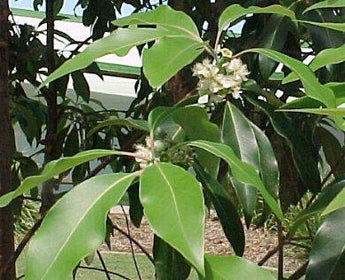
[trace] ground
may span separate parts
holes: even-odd
[[[277,241],[276,234],[267,230],[260,228],[256,229],[252,227],[245,231],[246,239],[246,245],[244,257],[253,262],[258,263],[267,253],[277,245]],[[212,254],[223,255],[234,254],[224,234],[218,219],[211,216],[207,218],[205,232],[205,251]],[[305,262],[305,253],[303,250],[290,246],[285,246],[285,250],[284,271],[291,272],[295,270]],[[147,251],[151,252],[153,235],[147,221],[144,219],[139,229],[134,227],[133,225],[130,225],[130,232],[132,237],[140,242],[140,243]],[[117,231],[114,231],[114,235],[111,239],[111,251],[116,252],[130,252],[130,244],[128,238]],[[126,230],[126,222],[123,214],[112,214],[112,220],[121,228]],[[271,268],[277,268],[277,255],[275,255],[264,265]],[[140,249],[134,245],[136,253],[141,253]],[[102,246],[102,250],[108,250],[106,246]]]

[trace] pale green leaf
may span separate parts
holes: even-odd
[[[118,151],[106,150],[92,150],[81,152],[72,157],[67,157],[61,158],[57,160],[52,161],[47,164],[40,175],[29,177],[26,178],[17,189],[0,197],[0,207],[4,207],[8,205],[13,199],[23,194],[33,188],[54,177],[55,176],[76,166],[89,161],[102,157],[114,155],[119,155],[122,153]]]
[[[73,270],[81,260],[99,247],[104,239],[106,231],[106,214],[112,206],[118,203],[137,174],[107,174],[98,176],[85,181],[70,191],[51,208],[45,217],[39,229],[31,239],[26,257],[26,266],[25,279],[30,280],[55,280],[67,279],[71,275]]]
[[[201,148],[221,158],[226,161],[229,165],[231,169],[232,174],[235,179],[245,184],[249,184],[259,190],[267,204],[271,208],[273,212],[279,219],[283,219],[283,214],[279,206],[273,197],[272,197],[263,184],[258,174],[252,166],[246,163],[241,161],[235,154],[233,150],[228,146],[224,144],[210,142],[208,141],[194,141],[187,144],[194,147]]]
[[[84,51],[67,61],[50,75],[43,83],[41,87],[67,74],[86,67],[99,58],[109,54],[116,54],[122,56],[126,54],[131,47],[153,41],[167,34],[167,32],[163,30],[155,28],[148,28],[132,29],[126,28],[128,29],[117,29],[108,36],[98,40],[89,45]]]
[[[140,178],[140,199],[144,208],[145,215],[154,233],[182,254],[196,269],[199,273],[204,274],[204,223],[205,217],[203,196],[201,188],[194,176],[180,167],[167,163],[157,163],[145,169]]]
[[[305,65],[301,62],[293,58],[286,55],[273,50],[266,49],[260,48],[256,48],[252,49],[244,50],[244,53],[253,52],[265,55],[270,58],[285,65],[297,74],[303,85],[305,90],[306,95],[315,99],[323,103],[328,107],[333,108],[335,107],[336,103],[335,97],[333,93],[330,89],[319,83],[313,72]]]
[[[345,44],[337,48],[335,48],[325,49],[318,53],[308,66],[313,72],[327,65],[332,64],[337,64],[345,61]],[[292,72],[281,82],[284,84],[289,83],[298,80],[296,73]]]
[[[243,258],[235,256],[217,256],[207,255],[205,258],[205,263],[206,277],[204,278],[200,277],[200,279],[211,280],[237,280],[244,279],[267,280],[272,280],[276,279],[272,272],[253,263],[248,261]]]
[[[218,25],[219,31],[222,31],[227,25],[232,23],[238,19],[244,16],[251,14],[266,13],[273,14],[277,14],[289,17],[289,18],[294,19],[295,15],[293,11],[280,5],[273,5],[265,7],[261,7],[251,6],[247,8],[242,7],[241,5],[235,4],[234,4],[225,9],[223,13],[221,15],[219,19],[219,23]]]
[[[301,23],[308,24],[324,28],[326,28],[337,31],[344,32],[345,32],[345,23],[341,23],[325,22],[316,22],[312,21],[298,20],[297,22]]]
[[[165,5],[162,5],[155,9],[155,10],[143,13],[136,13],[126,17],[115,20],[112,24],[119,26],[136,25],[140,24],[147,25],[157,25],[169,31],[171,35],[185,36],[190,37],[194,37],[198,41],[200,41],[198,29],[193,21],[187,14],[180,11],[177,11]]]
[[[321,1],[314,4],[307,8],[303,13],[305,13],[309,11],[317,9],[330,8],[338,8],[345,7],[345,0],[324,0],[326,1]]]
[[[193,62],[204,50],[204,43],[190,38],[180,36],[182,37],[164,37],[158,40],[151,48],[144,50],[143,57],[143,68],[145,76],[149,79],[150,85],[154,88],[160,87],[185,66]]]
[[[327,207],[322,213],[323,217],[325,215],[327,215],[341,208],[345,207],[345,189],[343,189],[331,202]]]

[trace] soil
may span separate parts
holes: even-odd
[[[252,262],[257,263],[271,250],[277,246],[277,235],[273,232],[260,228],[252,227],[248,229],[245,229],[246,243],[244,257]],[[218,255],[225,255],[234,254],[224,234],[221,226],[217,217],[211,215],[206,221],[205,234],[205,249],[206,253]],[[296,270],[305,262],[307,252],[300,248],[296,248],[295,246],[284,246],[284,272],[292,272]],[[147,251],[151,253],[153,234],[147,221],[144,219],[139,229],[130,224],[130,235],[141,244]],[[111,250],[117,252],[130,252],[130,243],[127,237],[115,230],[111,240]],[[125,217],[123,214],[116,213],[111,215],[113,221],[121,228],[127,232]],[[264,265],[271,268],[276,269],[277,267],[277,254],[274,254]],[[136,253],[141,253],[141,251],[134,243],[133,245]],[[103,246],[103,250],[110,250],[105,246]]]

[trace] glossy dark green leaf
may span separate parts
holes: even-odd
[[[81,71],[76,71],[71,74],[72,79],[73,83],[73,87],[77,96],[82,98],[84,101],[88,103],[90,99],[90,88],[88,83],[83,74]]]
[[[168,244],[158,237],[154,236],[153,254],[154,258],[155,266],[155,275],[157,280],[183,280],[187,279],[190,273],[191,269],[190,265],[186,262],[182,255],[179,253]]]
[[[298,214],[294,220],[294,222],[290,228],[289,231],[289,236],[293,236],[296,231],[304,222],[313,217],[317,215],[322,213],[324,210],[329,204],[345,187],[345,181],[341,179],[341,181],[333,183],[323,189],[316,200],[308,208],[302,211]]]
[[[104,121],[103,121],[93,128],[88,132],[87,137],[90,137],[95,133],[101,130],[102,128],[112,126],[124,126],[133,128],[138,130],[147,131],[148,133],[148,126],[147,121],[142,120],[128,119],[124,119],[112,117],[108,119]]]
[[[135,226],[139,228],[144,214],[143,211],[143,207],[140,201],[139,194],[139,184],[137,183],[131,186],[128,190],[129,208],[129,213],[131,221],[134,225]]]
[[[267,23],[264,28],[263,38],[260,44],[261,47],[278,51],[281,51],[286,41],[289,29],[290,20],[288,17],[279,15],[273,14],[269,19]],[[275,70],[277,66],[277,62],[273,61],[267,57],[263,55],[259,55],[259,65],[260,71],[264,79],[268,80],[271,75]]]
[[[316,192],[320,190],[321,186],[321,182],[318,168],[316,160],[317,151],[313,147],[312,145],[305,137],[283,113],[275,112],[275,108],[269,104],[259,100],[247,99],[257,107],[263,110],[267,115],[269,117],[272,124],[277,133],[286,139],[289,146],[291,150],[295,165],[303,182],[311,191]]]
[[[190,262],[199,273],[204,274],[204,227],[205,217],[203,197],[201,188],[194,176],[183,169],[177,166],[167,163],[157,163],[145,169],[140,178],[140,199],[144,208],[144,213],[154,233],[183,255],[184,258]]]
[[[25,179],[17,189],[4,195],[0,199],[0,207],[4,207],[8,205],[13,199],[17,197],[48,180],[61,173],[68,170],[73,167],[92,160],[102,157],[121,154],[121,152],[110,150],[92,150],[81,152],[72,157],[61,158],[57,160],[52,161],[47,164],[40,175],[29,177]]]
[[[306,273],[306,280],[340,280],[344,279],[345,271],[345,208],[336,211],[329,215],[322,224],[316,234],[309,257],[309,262]]]
[[[26,267],[25,278],[28,280],[54,280],[67,279],[71,274],[76,265],[85,257],[96,250],[101,244],[105,236],[106,228],[105,224],[106,214],[112,206],[118,203],[137,174],[107,174],[98,176],[85,181],[70,191],[51,208],[45,217],[39,229],[31,240],[26,257]]]
[[[241,182],[245,184],[249,184],[259,190],[263,197],[266,202],[272,210],[275,215],[280,219],[283,219],[283,214],[278,204],[273,197],[272,197],[263,184],[258,174],[254,168],[250,165],[244,162],[237,158],[233,150],[228,146],[224,144],[210,142],[200,140],[202,141],[194,141],[187,144],[194,147],[201,148],[221,158],[227,162],[230,166],[232,175],[236,180]]]
[[[79,137],[78,130],[76,126],[75,125],[67,136],[65,141],[64,148],[63,152],[64,156],[69,157],[74,155],[79,152]]]
[[[227,238],[234,250],[237,255],[242,256],[244,252],[245,244],[245,237],[242,223],[236,208],[233,204],[230,197],[229,193],[225,189],[220,183],[201,168],[200,166],[196,165],[195,169],[212,202],[214,206],[218,216],[224,232]]]
[[[222,131],[222,142],[231,147],[238,158],[254,167],[258,173],[259,171],[259,156],[258,152],[259,150],[255,135],[253,130],[251,124],[241,111],[227,101],[224,112]],[[257,190],[252,186],[247,184],[243,184],[235,180],[232,182],[243,208],[247,225],[249,225],[256,209],[257,201]]]
[[[215,256],[207,255],[205,258],[205,264],[206,276],[205,278],[201,277],[198,279],[211,280],[235,280],[244,279],[267,280],[272,280],[276,279],[272,272],[242,258],[234,256]]]

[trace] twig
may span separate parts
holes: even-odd
[[[17,247],[15,251],[11,257],[8,261],[6,265],[1,269],[0,270],[0,276],[7,272],[10,267],[14,264],[20,255],[31,238],[40,226],[42,222],[43,218],[40,218],[26,234],[20,243]]]
[[[78,268],[82,269],[91,270],[95,271],[104,272],[104,270],[99,268],[93,267],[91,267],[79,265]],[[107,272],[111,275],[114,275],[119,277],[123,279],[130,280],[131,280],[131,279],[119,273],[113,272],[114,271],[109,271]]]
[[[308,266],[308,262],[305,262],[302,266],[291,275],[288,279],[289,280],[297,280],[301,278],[306,272],[307,266]]]
[[[119,232],[133,242],[146,256],[150,261],[153,265],[154,264],[154,260],[152,256],[150,254],[138,241],[133,238],[126,232],[120,228],[115,224],[112,221],[108,216],[108,220],[111,225],[111,227]]]
[[[265,264],[279,249],[279,245],[276,246],[276,247],[267,252],[267,253],[258,263],[259,266],[261,266]]]
[[[278,233],[278,273],[278,280],[283,280],[284,278],[283,273],[284,275],[284,241],[283,228],[280,220],[277,221]]]
[[[99,250],[97,250],[97,254],[98,256],[104,271],[107,278],[107,280],[111,280],[111,277],[110,276],[107,268],[103,258]]]
[[[136,259],[134,250],[133,245],[132,239],[130,237],[129,242],[130,240],[131,253],[134,265],[138,276],[139,280],[143,280],[142,279],[138,265]],[[124,216],[125,218],[126,225],[127,229],[128,236],[131,237],[130,232],[130,228],[128,219],[124,209],[122,205],[120,205],[121,208]]]

